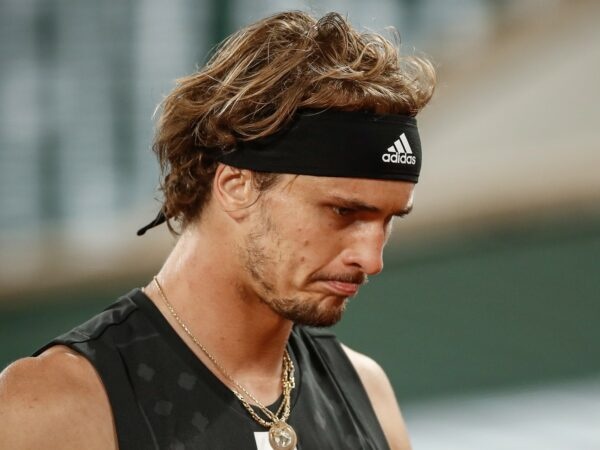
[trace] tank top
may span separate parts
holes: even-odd
[[[154,304],[140,289],[135,289],[90,320],[53,340],[35,353],[36,356],[53,345],[65,345],[87,358],[95,368],[102,380],[111,406],[120,450],[247,450],[270,450],[266,429],[252,419],[231,390],[218,379],[195,355],[174,330]],[[330,331],[294,325],[287,347],[295,366],[296,388],[292,391],[291,412],[288,422],[298,434],[298,450],[356,449],[383,450],[389,447],[368,397],[354,368],[334,335]],[[275,412],[281,399],[269,407]]]

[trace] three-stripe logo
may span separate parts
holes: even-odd
[[[387,152],[382,155],[382,161],[389,163],[397,163],[411,165],[416,165],[416,158],[413,154],[411,147],[406,136],[403,132],[399,137],[387,150]]]

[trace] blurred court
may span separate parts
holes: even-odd
[[[567,449],[594,450],[598,448],[599,442],[597,427],[600,422],[600,377],[576,381],[539,386],[532,388],[495,392],[485,395],[462,397],[422,403],[408,408],[406,418],[412,437],[414,449],[441,450],[478,450],[482,448],[489,450],[519,449],[536,450],[563,450]]]

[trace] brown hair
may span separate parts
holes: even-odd
[[[280,130],[299,108],[329,108],[345,110],[364,110],[382,114],[403,114],[414,115],[426,105],[434,92],[435,72],[430,62],[415,56],[400,56],[397,46],[379,34],[358,32],[338,13],[330,13],[318,20],[303,12],[293,11],[273,15],[241,29],[222,43],[204,68],[190,76],[178,80],[176,87],[164,101],[153,148],[159,159],[164,177],[161,186],[164,196],[163,211],[167,217],[180,220],[184,226],[199,215],[209,195],[216,166],[213,155],[234,148],[237,142],[264,137]],[[264,189],[273,184],[274,176],[257,174],[257,187]]]

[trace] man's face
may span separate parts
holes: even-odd
[[[414,183],[395,181],[284,175],[277,185],[262,193],[254,208],[248,233],[239,249],[243,264],[248,274],[249,288],[265,303],[282,316],[297,323],[315,326],[329,326],[340,320],[348,298],[356,294],[360,285],[366,282],[367,276],[379,273],[383,269],[382,253],[391,229],[393,217],[407,214],[412,206]]]

